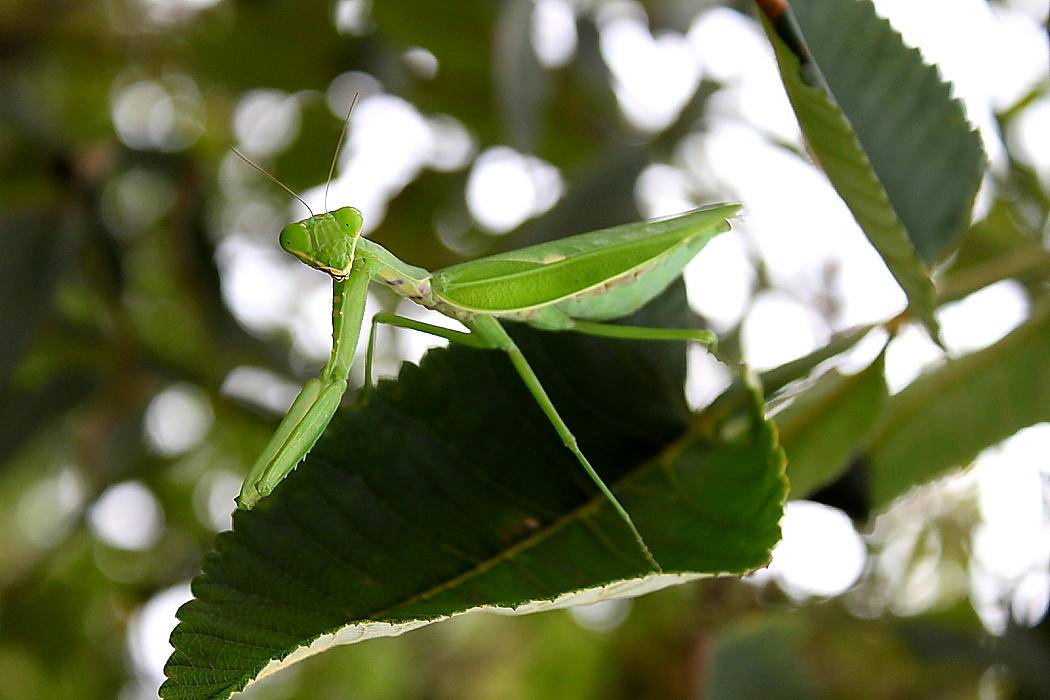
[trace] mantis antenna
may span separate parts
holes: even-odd
[[[315,216],[314,212],[302,197],[292,190],[273,175],[257,164],[239,151],[235,147],[230,146],[231,151],[249,165],[259,171],[278,185],[294,197],[304,205],[313,217]]]
[[[324,209],[328,212],[327,203],[327,198],[334,171],[343,141],[349,125],[350,117],[358,99],[360,93],[355,93],[343,124],[330,167],[324,194]]]

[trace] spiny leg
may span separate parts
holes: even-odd
[[[312,448],[338,408],[346,388],[346,380],[336,380],[326,385],[316,378],[306,384],[289,413],[285,416],[264,452],[253,467],[237,499],[237,506],[243,509],[251,509],[258,500],[267,496],[298,464]]]
[[[628,527],[640,549],[655,571],[659,573],[662,569],[634,524],[629,514],[595,470],[579,448],[575,437],[556,409],[536,375],[521,351],[495,318],[486,316],[478,316],[468,325],[480,336],[487,339],[491,344],[507,353],[512,363],[536,401],[553,426],[566,447],[570,450],[588,475]]]
[[[237,505],[243,509],[250,509],[252,505],[265,495],[259,492],[257,487],[268,468],[302,419],[312,408],[322,391],[322,382],[316,378],[309,381],[303,386],[264,449],[257,459],[246,478],[240,494],[237,499]]]
[[[368,282],[368,271],[356,262],[350,279],[333,282],[333,351],[319,377],[306,383],[251,470],[237,499],[237,506],[243,509],[250,509],[262,498],[266,497],[298,464],[310,451],[338,408],[347,386],[347,380],[362,323]]]
[[[624,339],[661,341],[693,341],[704,345],[713,352],[717,344],[717,337],[711,330],[694,329],[656,328],[641,326],[633,326],[578,320],[574,320],[573,330],[584,334],[605,337]]]

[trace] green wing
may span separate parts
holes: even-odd
[[[667,255],[677,249],[687,247],[698,238],[707,239],[729,228],[727,219],[740,209],[740,204],[720,204],[661,219],[625,225],[570,237],[484,258],[439,270],[432,277],[432,290],[442,300],[458,308],[481,313],[510,313],[546,306],[601,288],[618,279],[666,259],[683,257]]]

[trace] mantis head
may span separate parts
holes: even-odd
[[[334,211],[316,215],[288,225],[282,229],[279,239],[282,248],[309,266],[325,272],[338,280],[345,279],[350,273],[354,258],[356,245],[361,233],[363,222],[362,214],[354,207],[344,207]]]

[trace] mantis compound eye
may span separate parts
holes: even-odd
[[[297,222],[285,226],[280,233],[279,240],[281,247],[287,252],[298,257],[309,254],[314,246],[311,237],[307,228],[303,222]]]

